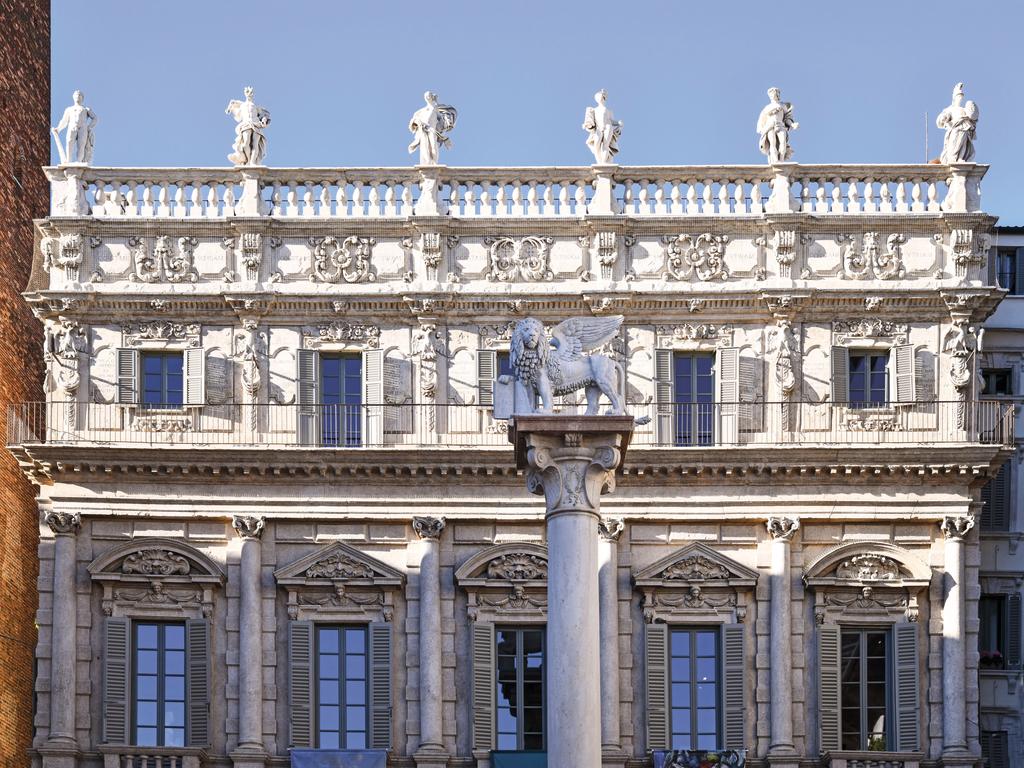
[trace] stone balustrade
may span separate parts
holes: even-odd
[[[519,168],[281,168],[264,167],[152,169],[59,166],[46,169],[53,189],[53,215],[116,218],[218,219],[234,216],[329,219],[392,218],[437,214],[461,218],[624,216],[754,216],[767,213],[852,214],[923,214],[979,212],[980,182],[988,167],[971,163],[954,165],[802,165],[786,163],[773,166],[618,166]],[[595,204],[599,180],[615,205]]]

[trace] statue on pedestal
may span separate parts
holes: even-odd
[[[964,89],[962,81],[954,87],[951,105],[945,108],[938,116],[936,121],[937,127],[945,130],[943,148],[940,158],[941,163],[947,164],[971,162],[975,154],[974,141],[979,114],[978,108],[974,102],[969,100],[964,105]]]
[[[457,117],[457,110],[452,106],[438,104],[437,95],[430,90],[423,94],[426,105],[415,112],[409,123],[409,131],[415,136],[408,148],[409,154],[419,150],[419,166],[438,165],[440,148],[451,148],[451,142],[447,134],[454,129]]]
[[[799,125],[793,118],[793,105],[789,102],[782,102],[780,90],[774,86],[768,90],[769,104],[762,109],[758,119],[756,129],[760,136],[759,147],[761,152],[767,156],[769,165],[787,161],[792,157],[793,151],[788,138],[789,131],[798,129]]]
[[[263,130],[270,125],[271,119],[269,111],[256,105],[253,100],[254,90],[250,85],[244,89],[244,101],[234,100],[230,101],[225,112],[233,117],[236,122],[233,152],[226,158],[235,165],[262,165],[266,155],[267,145]]]
[[[623,404],[619,385],[620,370],[614,361],[602,355],[583,355],[613,339],[623,321],[623,316],[571,318],[552,328],[553,338],[549,340],[542,323],[534,318],[523,319],[516,326],[510,339],[510,361],[515,380],[524,387],[531,413],[551,413],[554,395],[566,395],[584,388],[587,401],[586,415],[596,415],[601,394],[605,395],[611,404],[608,414],[623,415]],[[538,395],[542,406],[537,408]]]
[[[594,95],[596,106],[587,108],[582,128],[589,133],[586,143],[594,156],[596,164],[601,165],[611,164],[619,150],[617,143],[622,131],[623,122],[615,120],[611,109],[606,106],[607,92],[603,88]]]
[[[73,92],[73,104],[66,108],[58,125],[50,129],[56,141],[61,164],[76,163],[91,164],[94,146],[94,129],[98,122],[98,118],[92,110],[84,105],[84,95],[79,89]],[[65,142],[63,146],[59,133],[66,129]]]

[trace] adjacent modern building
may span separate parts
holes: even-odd
[[[492,402],[510,367],[509,350],[518,320],[624,316],[620,333],[599,351],[616,362],[628,412],[638,419],[614,493],[603,498],[599,548],[600,726],[582,735],[601,742],[604,766],[644,766],[670,749],[782,768],[962,768],[1020,762],[1020,517],[1006,488],[1021,488],[1013,405],[1021,390],[1021,314],[1003,255],[1014,238],[981,209],[982,165],[778,165],[774,166],[340,169],[265,168],[131,169],[68,164],[48,169],[55,207],[39,222],[34,277],[25,297],[46,328],[46,399],[12,409],[7,443],[38,486],[41,526],[34,764],[48,768],[353,765],[386,757],[391,766],[544,766],[550,690],[576,681],[548,679],[548,565],[543,501],[530,494]],[[562,413],[582,408],[580,397],[560,397]]]

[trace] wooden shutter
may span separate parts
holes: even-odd
[[[210,705],[210,647],[209,626],[207,620],[188,620],[186,626],[187,648],[187,668],[188,746],[203,747],[210,745],[209,713]],[[252,660],[257,665],[260,660]]]
[[[205,404],[205,354],[202,348],[185,349],[183,365],[185,384],[184,401],[185,405],[192,405],[196,406]]]
[[[715,443],[722,444],[733,444],[738,442],[739,394],[739,370],[740,364],[739,349],[734,346],[717,350],[715,377],[717,406],[719,410],[719,438]]]
[[[670,446],[675,444],[674,431],[674,404],[673,369],[674,351],[670,349],[655,349],[654,354],[654,381],[656,432],[657,445]]]
[[[849,401],[849,351],[846,347],[834,346],[831,349],[831,395],[833,405],[846,405]]]
[[[108,744],[129,744],[128,719],[129,695],[129,621],[124,618],[107,617],[104,621],[104,655],[103,660],[102,741]],[[53,631],[59,632],[66,628],[53,627]]]
[[[477,622],[472,625],[472,747],[474,751],[488,751],[494,749],[495,733],[495,695],[496,683],[495,640],[495,627],[491,623]]]
[[[1008,668],[1019,669],[1022,664],[1022,596],[1018,591],[1007,595],[1006,602],[1007,641],[1006,646],[1006,664]]]
[[[1024,248],[1017,248],[1015,255],[1015,279],[1016,283],[1013,295],[1024,295]]]
[[[382,622],[374,622],[369,625],[370,674],[369,681],[371,709],[370,713],[368,749],[388,749],[391,745],[392,719],[392,672],[392,628],[390,623]]]
[[[840,628],[835,625],[818,626],[818,657],[819,729],[820,752],[840,750],[840,654],[841,642]]]
[[[982,529],[990,531],[1009,531],[1011,505],[1010,470],[1011,462],[1007,461],[1000,468],[994,477],[982,488],[981,499],[984,503],[982,511]]]
[[[382,446],[384,439],[384,355],[383,350],[368,350],[363,353],[363,400],[364,416],[363,445],[376,446]]]
[[[893,631],[895,661],[896,751],[905,752],[916,752],[919,748],[919,735],[920,727],[919,716],[920,706],[919,683],[918,642],[918,627],[916,623],[896,624]]]
[[[139,353],[137,349],[119,348],[117,352],[117,368],[116,377],[117,381],[116,392],[116,402],[122,404],[138,404],[139,372]]]
[[[723,748],[741,750],[745,748],[745,717],[746,713],[745,690],[745,666],[744,627],[741,623],[722,626],[723,666]]]
[[[914,403],[916,396],[915,354],[913,345],[895,345],[890,352],[890,358],[892,389],[891,396],[894,403]]]
[[[668,720],[669,716],[668,695],[668,627],[663,624],[650,624],[645,626],[645,667],[647,726],[647,750],[665,750],[669,748],[669,735]]]
[[[319,443],[319,424],[320,406],[319,387],[320,383],[319,362],[319,352],[314,350],[298,349],[296,353],[297,370],[296,375],[296,395],[298,440],[301,445],[313,445]]]
[[[497,377],[498,366],[497,361],[497,353],[493,350],[486,350],[482,349],[477,351],[477,369],[478,405],[490,407],[494,404],[494,384]]]
[[[313,728],[313,671],[314,667],[313,660],[314,649],[313,636],[314,626],[312,622],[304,621],[289,621],[288,648],[290,746],[297,748],[315,748]]]
[[[982,732],[981,737],[982,756],[986,762],[987,768],[1010,768],[1008,734],[1004,731],[994,731],[992,732]]]

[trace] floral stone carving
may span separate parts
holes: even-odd
[[[510,237],[486,237],[483,243],[488,246],[488,280],[502,282],[513,282],[519,279],[530,281],[552,280],[554,275],[549,266],[549,256],[550,248],[554,241],[551,237],[530,236],[517,240]]]
[[[377,280],[371,264],[372,247],[377,243],[373,238],[353,236],[342,238],[329,236],[321,239],[311,238],[310,245],[313,249],[313,259],[311,280],[332,283],[348,283],[371,282]]]
[[[873,581],[896,580],[900,578],[899,567],[895,560],[881,555],[868,553],[854,556],[838,565],[836,569],[836,578],[854,581]]]
[[[665,279],[676,280],[686,280],[695,278],[704,281],[717,279],[726,280],[730,274],[724,259],[727,244],[730,238],[726,235],[715,235],[708,232],[695,237],[689,234],[669,235],[661,238],[665,246],[666,264]]]
[[[169,550],[157,549],[145,549],[128,555],[121,564],[121,573],[164,576],[188,575],[191,568],[187,559]]]
[[[492,579],[515,580],[546,580],[548,571],[547,561],[538,556],[522,553],[512,553],[499,556],[488,563],[486,570],[487,578]]]
[[[694,555],[675,562],[659,574],[662,579],[670,580],[675,579],[690,581],[698,581],[716,579],[728,579],[730,574],[727,568],[702,555]]]
[[[369,566],[341,553],[336,553],[323,559],[306,569],[305,576],[312,578],[339,579],[355,579],[372,578],[374,574]]]

